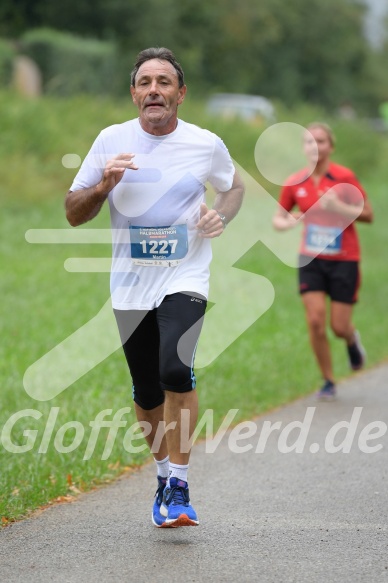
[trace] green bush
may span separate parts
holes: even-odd
[[[105,94],[112,93],[115,85],[115,68],[116,59],[115,44],[108,42],[81,38],[73,35],[45,28],[28,31],[21,39],[22,52],[32,58],[37,64],[41,70],[43,78],[44,92],[52,94],[66,96],[78,93]]]
[[[9,85],[12,77],[13,61],[16,54],[16,51],[9,42],[3,39],[0,39],[0,86],[4,87]]]

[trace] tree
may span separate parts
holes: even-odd
[[[333,109],[346,99],[356,106],[375,107],[377,99],[376,92],[383,93],[386,87],[384,67],[380,66],[381,57],[369,47],[363,33],[365,7],[356,0],[251,0],[145,0],[139,2],[124,0],[63,0],[59,4],[50,0],[3,0],[0,9],[1,30],[3,35],[16,38],[29,27],[44,26],[81,35],[115,42],[120,50],[119,76],[122,70],[122,90],[128,91],[128,74],[138,51],[149,46],[167,46],[175,52],[182,63],[193,92],[227,91],[260,94],[281,100],[290,105],[299,101],[308,101]]]

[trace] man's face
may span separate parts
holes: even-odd
[[[333,147],[331,143],[330,138],[326,131],[322,128],[312,128],[304,133],[304,152],[309,161],[313,163],[321,162],[328,159],[333,151]]]
[[[172,64],[167,61],[156,59],[151,59],[142,64],[137,73],[135,80],[135,86],[130,87],[133,101],[139,110],[140,119],[143,129],[149,133],[163,135],[174,130],[176,126],[177,108],[180,103],[182,103],[186,93],[186,86],[179,88],[178,76],[176,71]]]

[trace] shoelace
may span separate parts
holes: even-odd
[[[164,488],[165,490],[166,483],[160,482],[158,487],[155,493],[156,502],[160,505],[162,503]]]
[[[188,497],[187,490],[180,486],[174,486],[169,493],[168,497],[173,505],[187,505],[188,503]]]

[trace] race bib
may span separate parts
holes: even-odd
[[[311,224],[307,226],[305,245],[307,251],[318,254],[324,253],[326,255],[335,255],[340,253],[342,249],[342,236],[343,232],[339,227],[334,227]]]
[[[131,255],[134,265],[173,267],[178,265],[188,253],[188,241],[187,224],[163,227],[157,227],[129,226],[130,234]]]

